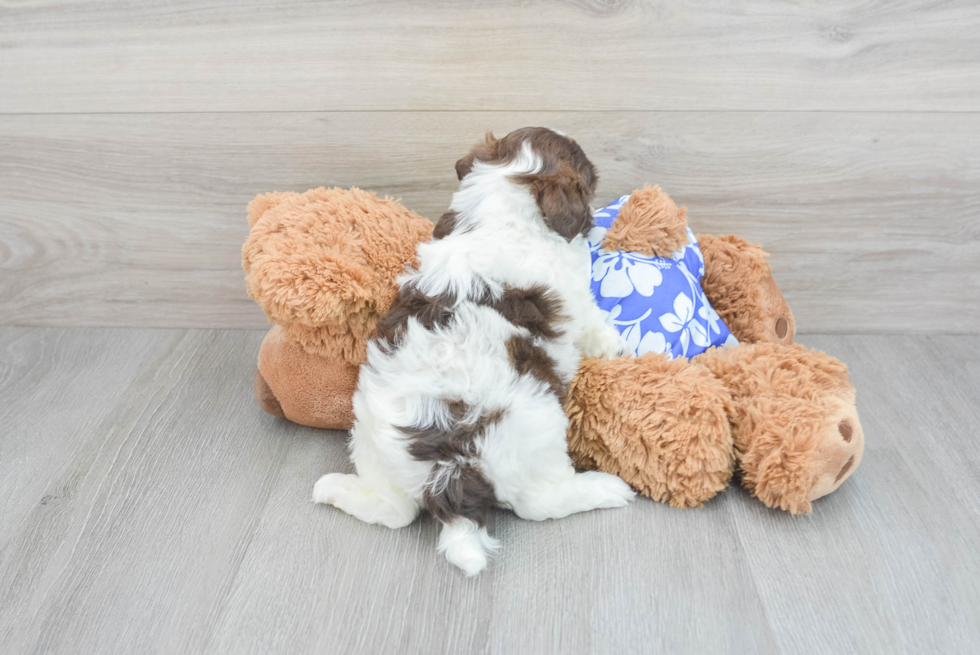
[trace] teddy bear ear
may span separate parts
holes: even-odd
[[[686,212],[686,207],[678,208],[671,198],[658,186],[651,187],[646,184],[643,189],[634,191],[605,235],[603,246],[607,251],[621,250],[637,252],[649,256],[669,257],[688,243]]]
[[[258,195],[249,202],[247,208],[247,219],[250,227],[254,226],[264,213],[281,202],[286,197],[290,195],[299,195],[294,193],[271,192]]]

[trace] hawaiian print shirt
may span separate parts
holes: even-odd
[[[693,232],[688,228],[688,244],[668,258],[650,256],[624,251],[605,252],[600,245],[608,229],[630,196],[626,195],[595,213],[595,226],[588,234],[592,265],[591,286],[592,292],[608,323],[619,331],[637,356],[650,352],[663,353],[669,358],[682,356],[690,358],[714,346],[739,344],[713,308],[701,288],[701,279],[704,274],[704,259]]]

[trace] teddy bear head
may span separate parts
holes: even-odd
[[[341,359],[355,366],[365,360],[367,339],[374,333],[378,318],[388,310],[397,291],[396,279],[409,266],[417,266],[415,251],[418,243],[432,238],[433,223],[403,207],[398,201],[356,189],[319,188],[302,193],[270,193],[258,196],[248,205],[249,236],[242,249],[247,291],[271,320],[282,327],[285,338],[297,341],[309,354]]]

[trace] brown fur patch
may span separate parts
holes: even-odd
[[[514,325],[528,330],[532,336],[553,340],[563,333],[555,326],[564,319],[561,310],[561,301],[544,285],[536,285],[527,289],[506,287],[502,296],[494,300],[486,287],[469,297],[467,301],[492,308]],[[457,301],[455,295],[446,293],[435,296],[426,296],[413,285],[406,285],[398,290],[398,294],[388,313],[379,320],[375,339],[387,342],[390,347],[398,347],[406,331],[409,317],[415,317],[425,329],[448,326],[453,317]]]
[[[422,503],[440,522],[447,523],[458,517],[466,518],[484,527],[487,509],[496,505],[496,499],[492,485],[478,468],[466,461],[477,455],[478,440],[489,426],[501,420],[504,415],[504,410],[496,410],[473,418],[469,416],[470,409],[465,403],[458,401],[446,402],[450,420],[450,427],[399,428],[409,441],[408,451],[416,460],[435,462],[440,466],[455,466],[459,469],[451,476],[445,487],[438,491],[426,490]]]
[[[429,296],[421,292],[412,284],[405,284],[398,290],[398,294],[389,311],[379,320],[375,338],[386,342],[391,346],[397,347],[404,335],[410,317],[414,317],[427,329],[446,326],[453,316],[456,297],[451,294],[444,294]]]
[[[548,386],[551,392],[555,394],[563,405],[567,397],[567,388],[560,378],[555,370],[555,363],[543,348],[534,344],[530,338],[515,335],[509,339],[506,345],[509,359],[512,366],[519,375],[530,375],[543,382]]]
[[[463,466],[440,493],[425,492],[423,499],[423,505],[436,519],[447,524],[457,517],[462,517],[473,521],[480,527],[486,526],[486,511],[497,504],[493,487],[479,469],[471,466]]]
[[[433,240],[439,240],[450,234],[455,230],[457,219],[457,212],[450,210],[443,214],[435,225],[434,231],[432,236]]]
[[[469,406],[461,401],[445,402],[449,413],[451,426],[448,430],[433,426],[422,428],[401,428],[402,432],[412,440],[407,450],[416,459],[422,461],[450,461],[456,458],[470,458],[476,455],[476,442],[488,426],[500,421],[504,415],[504,410],[497,410],[480,415],[474,419],[468,418]]]
[[[556,328],[556,324],[563,320],[561,302],[556,295],[543,285],[536,285],[529,288],[507,288],[501,298],[492,304],[494,309],[515,326],[527,329],[532,336],[548,339],[554,339],[561,335],[562,331]]]
[[[671,198],[658,186],[652,187],[646,186],[642,189],[634,191],[607,232],[602,245],[607,252],[617,250],[638,252],[647,256],[668,257],[688,243],[686,212],[686,207],[678,208]]]
[[[456,163],[457,175],[461,181],[472,169],[473,162],[477,160],[491,165],[501,165],[511,162],[520,152],[525,142],[529,142],[542,161],[542,170],[532,174],[515,176],[514,182],[528,186],[545,218],[547,226],[570,242],[576,235],[587,233],[593,224],[590,206],[598,179],[595,168],[575,141],[546,128],[526,127],[512,132],[501,139],[496,139],[491,133],[466,156]]]

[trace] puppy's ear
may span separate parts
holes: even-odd
[[[470,172],[475,156],[472,150],[468,155],[460,159],[456,162],[455,167],[458,179],[460,182]]]
[[[585,235],[592,227],[594,223],[590,207],[594,187],[588,186],[583,179],[567,166],[562,166],[554,174],[532,175],[525,176],[521,181],[527,184],[545,218],[547,226],[568,241],[579,235]]]
[[[496,159],[499,142],[494,136],[492,132],[488,132],[483,143],[478,144],[472,149],[470,153],[456,162],[455,167],[457,174],[458,180],[462,181],[471,170],[474,160],[478,160],[487,163],[491,163]]]

